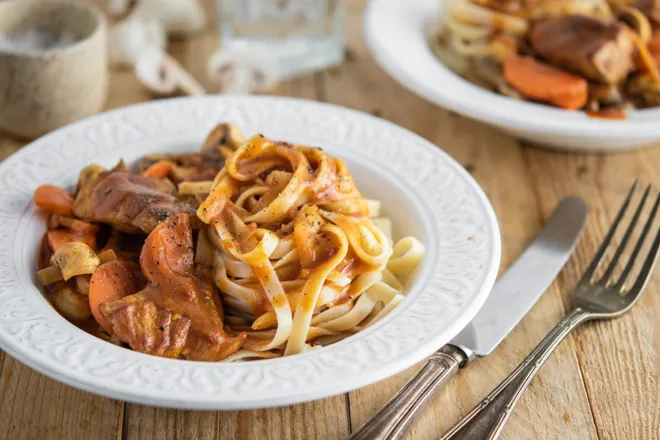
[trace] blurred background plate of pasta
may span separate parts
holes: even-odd
[[[660,139],[660,108],[633,109],[627,112],[627,118],[618,120],[590,117],[583,111],[571,111],[525,100],[518,99],[488,90],[473,83],[456,74],[457,67],[453,61],[461,61],[447,53],[443,56],[437,44],[440,26],[446,26],[452,36],[461,35],[482,39],[489,28],[463,25],[464,18],[472,23],[490,20],[498,25],[512,27],[513,31],[528,24],[526,20],[488,10],[482,5],[489,2],[468,0],[413,0],[402,2],[395,0],[371,0],[365,16],[364,32],[369,47],[378,63],[388,74],[415,93],[431,102],[469,117],[488,123],[531,143],[559,149],[589,152],[608,152],[649,146]],[[579,7],[600,4],[607,8],[617,2],[557,0],[553,3],[570,4]],[[459,38],[453,44],[454,53],[457,47],[461,53],[481,50],[479,46]],[[458,13],[463,21],[454,20]],[[545,2],[544,7],[554,2]],[[450,13],[455,14],[447,21]]]
[[[0,237],[0,347],[14,357],[46,375],[83,390],[118,399],[166,407],[205,409],[244,409],[286,405],[336,395],[389,377],[420,361],[454,337],[475,315],[492,288],[500,261],[500,233],[493,209],[478,185],[464,169],[440,149],[411,132],[373,116],[327,104],[285,98],[242,96],[212,96],[164,100],[114,110],[73,124],[42,137],[7,159],[0,167],[3,233]],[[363,197],[381,202],[378,217],[390,219],[393,243],[406,236],[417,237],[427,251],[418,267],[409,275],[406,262],[391,258],[387,268],[403,282],[385,280],[401,297],[389,313],[380,313],[384,308],[356,302],[354,309],[366,306],[373,320],[353,334],[329,345],[309,350],[304,341],[305,331],[297,333],[304,339],[291,342],[284,357],[246,362],[205,362],[157,357],[114,345],[89,334],[68,322],[47,302],[36,275],[40,242],[49,224],[43,211],[34,206],[32,194],[39,185],[50,184],[73,190],[80,170],[93,162],[109,170],[121,157],[130,166],[149,153],[198,152],[208,133],[221,121],[231,122],[249,136],[256,134],[301,145],[324,148],[299,150],[313,160],[325,161],[324,154],[340,158],[338,176],[344,163]],[[228,285],[254,275],[226,252],[217,253],[218,246],[206,258],[216,258],[227,272],[219,275]],[[258,202],[247,190],[241,200],[235,200],[234,212],[252,212],[260,225],[270,225],[266,212],[260,214]],[[342,233],[330,223],[342,224],[341,207],[327,205],[321,212],[329,236]],[[223,180],[223,172],[239,178],[246,168],[231,169],[231,158],[214,183],[214,195],[239,180]],[[311,324],[333,335],[347,327],[329,317],[314,317]],[[207,229],[210,245],[223,234],[238,234],[230,224]],[[279,345],[277,331],[261,342],[252,339],[251,349],[268,349]],[[259,319],[261,328],[272,328],[277,309]],[[389,292],[372,291],[362,303],[387,297]],[[330,277],[338,286],[347,281],[338,272]],[[379,207],[372,204],[361,207],[372,216]],[[240,256],[246,263],[257,257],[255,252]],[[318,213],[309,212],[310,220],[322,221]],[[258,236],[266,248],[269,233]],[[393,247],[394,258],[406,250]],[[374,236],[385,243],[385,237],[374,231]],[[292,335],[300,324],[294,318]],[[389,229],[388,224],[376,223],[381,229]],[[253,154],[247,146],[240,154]],[[240,300],[233,305],[241,310]]]

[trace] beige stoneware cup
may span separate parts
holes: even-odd
[[[0,130],[17,137],[31,139],[74,121],[93,114],[102,109],[106,99],[108,75],[107,48],[107,23],[104,15],[96,6],[78,1],[56,0],[11,0],[0,2],[0,35],[9,35],[32,29],[57,35],[65,32],[76,37],[72,44],[46,50],[17,50],[0,48]]]

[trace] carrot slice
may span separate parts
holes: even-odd
[[[94,272],[90,280],[89,289],[89,303],[92,314],[101,327],[110,334],[112,334],[112,327],[104,315],[101,310],[101,305],[110,302],[120,300],[126,296],[136,293],[140,290],[140,281],[136,275],[137,265],[127,261],[115,260],[101,264]]]
[[[161,179],[166,178],[170,172],[176,165],[174,162],[167,160],[160,160],[154,164],[144,171],[143,175],[147,177],[151,177]]]
[[[64,216],[72,216],[74,212],[72,212],[75,199],[70,193],[63,189],[53,185],[42,185],[35,190],[34,199],[37,206],[49,212]]]
[[[96,235],[94,234],[81,232],[68,229],[54,229],[47,232],[47,238],[50,249],[54,252],[61,246],[67,243],[78,241],[87,244],[91,249],[96,250]]]
[[[173,285],[185,282],[184,278],[189,278],[192,273],[194,261],[192,232],[187,214],[178,214],[160,223],[148,236],[140,254],[140,264],[145,275],[151,284]]]
[[[525,96],[534,100],[542,101],[563,108],[573,110],[580,109],[586,104],[588,96],[588,84],[585,79],[567,72],[548,64],[537,61],[531,57],[524,57],[514,56],[507,59],[504,65],[504,75],[508,83]]]

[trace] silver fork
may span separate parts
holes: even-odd
[[[660,247],[660,229],[656,235],[648,254],[633,285],[627,290],[625,283],[631,272],[645,240],[653,225],[660,201],[660,194],[656,199],[638,240],[617,281],[612,281],[612,276],[640,217],[644,205],[649,195],[650,186],[647,187],[615,253],[601,278],[594,281],[595,274],[630,204],[637,182],[631,188],[621,208],[592,261],[580,280],[574,292],[574,309],[565,317],[555,327],[514,371],[461,420],[442,436],[440,440],[465,440],[484,439],[493,440],[497,438],[516,404],[541,366],[570,332],[581,324],[590,320],[615,318],[630,310],[640,296],[651,276]]]

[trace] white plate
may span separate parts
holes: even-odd
[[[631,112],[629,120],[611,121],[591,118],[580,112],[571,112],[539,104],[514,100],[479,87],[463,79],[444,66],[434,55],[428,44],[429,29],[437,23],[442,13],[441,6],[442,0],[370,0],[365,17],[365,36],[368,44],[377,61],[384,70],[403,85],[425,99],[469,117],[488,123],[525,140],[567,150],[588,151],[610,151],[631,149],[650,145],[660,140],[660,109],[645,109]]]
[[[500,242],[498,226],[492,208],[476,182],[444,152],[418,136],[392,124],[366,114],[326,104],[283,98],[228,96],[207,97],[161,101],[115,110],[74,124],[39,139],[0,164],[0,318],[0,348],[31,367],[55,379],[84,390],[119,399],[160,406],[203,409],[243,409],[291,404],[335,395],[381,380],[414,364],[450,340],[476,314],[494,283],[500,256]],[[221,121],[233,121],[247,134],[261,133],[274,138],[322,147],[345,159],[364,194],[382,199],[385,213],[393,219],[396,234],[414,234],[426,244],[427,255],[413,282],[408,287],[407,299],[385,319],[365,331],[332,346],[313,352],[280,359],[230,364],[196,362],[158,358],[109,344],[72,326],[51,307],[36,283],[37,251],[45,226],[45,216],[32,204],[32,193],[40,183],[74,186],[79,169],[93,161],[111,167],[121,156],[131,162],[146,153],[157,151],[196,151],[211,128]]]

